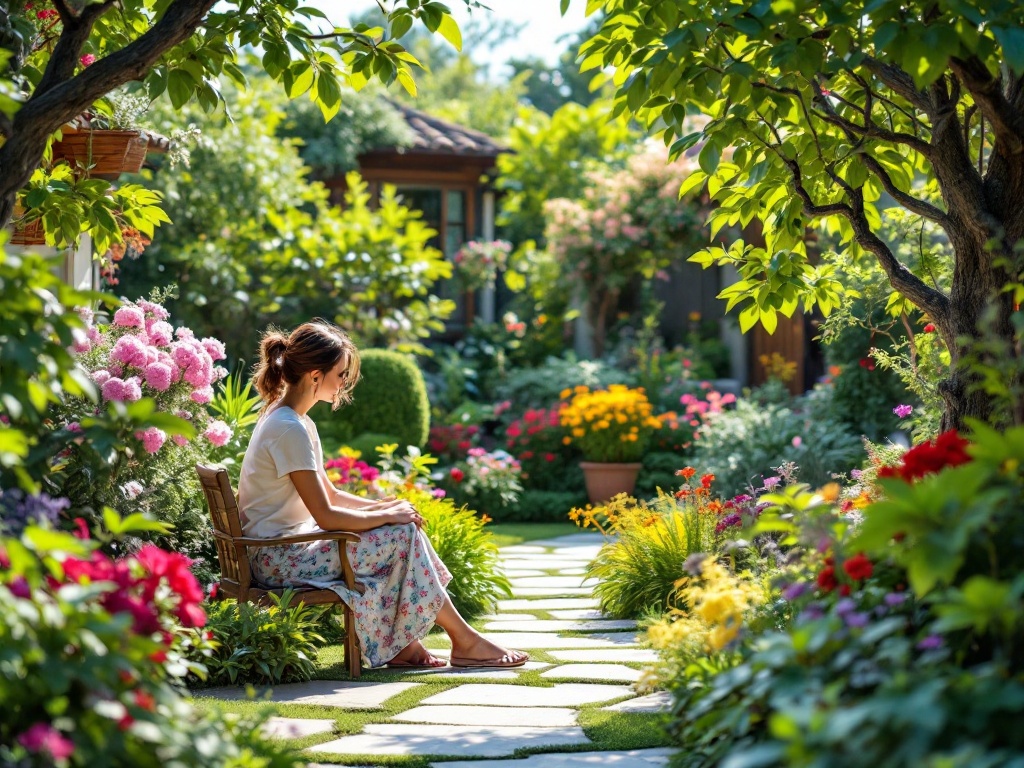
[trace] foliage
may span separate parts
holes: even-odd
[[[37,168],[19,198],[22,209],[18,224],[24,225],[37,220],[42,222],[47,244],[59,248],[77,247],[82,235],[89,234],[95,255],[109,260],[112,248],[119,244],[122,249],[113,251],[123,256],[126,239],[137,242],[140,234],[152,239],[156,227],[170,220],[160,206],[161,195],[136,184],[121,184],[115,187],[108,181],[76,175],[76,170],[65,164],[59,164],[50,169]],[[138,256],[137,248],[132,255]]]
[[[430,427],[427,446],[431,454],[437,457],[440,461],[453,462],[466,458],[469,450],[474,447],[479,438],[480,428],[477,424],[456,423],[448,425],[434,423]]]
[[[391,188],[383,190],[380,208],[374,206],[359,176],[348,176],[344,210],[330,206],[328,189],[309,178],[295,142],[278,136],[286,120],[284,99],[272,91],[266,78],[252,77],[249,92],[225,91],[232,115],[204,119],[197,108],[182,115],[167,108],[156,111],[165,130],[184,119],[203,120],[204,135],[193,154],[192,168],[177,174],[157,173],[152,183],[163,190],[173,222],[147,252],[147,258],[124,270],[123,284],[138,292],[167,283],[166,273],[180,274],[181,300],[170,306],[174,312],[198,332],[228,339],[231,359],[251,358],[257,349],[259,329],[271,323],[290,328],[317,315],[335,320],[361,344],[420,350],[421,341],[441,327],[455,305],[430,294],[437,280],[450,276],[451,265],[427,243],[434,234],[414,212],[402,206]]]
[[[604,613],[615,618],[636,618],[652,611],[663,611],[680,606],[677,584],[683,576],[684,564],[691,555],[715,551],[717,517],[706,510],[706,496],[695,496],[679,502],[670,494],[661,493],[649,503],[620,494],[602,506],[571,510],[570,518],[585,527],[594,526],[609,538],[587,570],[588,576],[599,580],[594,592]]]
[[[6,705],[0,728],[0,763],[31,766],[158,766],[173,763],[188,765],[214,760],[219,766],[292,766],[298,763],[279,748],[263,742],[253,721],[225,722],[217,713],[198,715],[176,688],[187,673],[203,675],[203,666],[188,659],[211,647],[198,630],[206,620],[200,604],[203,595],[182,556],[149,546],[130,559],[112,560],[98,552],[96,541],[53,531],[46,524],[30,524],[18,539],[5,537],[0,544],[0,613],[0,641],[5,659],[0,680],[0,696]],[[96,534],[106,540],[155,526],[138,515],[123,520],[108,514],[106,530]]]
[[[343,439],[366,433],[394,434],[402,445],[420,448],[426,444],[430,421],[429,404],[423,377],[412,358],[399,352],[381,349],[364,349],[360,351],[361,365],[361,378],[353,392],[351,403],[324,419],[319,419],[325,434],[338,436]]]
[[[565,490],[542,490],[527,488],[520,494],[516,503],[506,508],[501,512],[502,516],[494,519],[500,523],[561,523],[565,521],[567,512],[572,509],[587,504],[587,499],[582,472],[576,462],[564,467],[565,483]]]
[[[456,503],[462,504],[481,513],[489,519],[505,517],[504,511],[515,504],[523,488],[521,482],[521,467],[519,461],[503,450],[487,451],[481,447],[469,448],[468,457],[455,463],[442,478],[442,485]]]
[[[329,478],[337,487],[350,492],[357,493],[373,483],[380,476],[380,470],[365,461],[361,460],[362,452],[356,448],[346,447],[341,449],[338,457],[327,460],[325,467]],[[379,447],[385,443],[377,443]]]
[[[590,390],[583,385],[561,392],[562,400],[569,400],[559,413],[561,423],[568,431],[563,441],[578,448],[585,460],[601,462],[627,462],[641,459],[654,432],[661,428],[661,420],[653,414],[653,409],[643,390],[613,384],[605,390]]]
[[[667,164],[665,151],[646,145],[642,150],[630,157],[624,169],[612,171],[605,167],[588,175],[589,184],[578,199],[551,199],[544,204],[547,246],[561,266],[560,283],[567,292],[584,302],[586,317],[593,331],[595,355],[603,355],[610,320],[618,313],[621,299],[629,298],[639,284],[650,281],[674,261],[688,254],[687,243],[694,245],[706,237],[698,224],[698,209],[693,201],[680,201],[679,186],[691,171],[692,162],[686,159]]]
[[[583,491],[583,477],[577,466],[578,452],[563,441],[566,431],[561,422],[561,412],[566,404],[558,403],[550,408],[528,409],[505,428],[506,447],[519,461],[523,469],[522,477],[524,488],[528,490],[563,491]]]
[[[232,487],[237,487],[242,459],[247,448],[251,434],[258,420],[262,399],[257,395],[252,393],[252,380],[245,380],[244,385],[240,370],[236,370],[219,381],[209,409],[230,432],[230,438],[211,452],[211,458],[217,463],[227,469],[232,482]]]
[[[971,1],[946,3],[881,1],[868,6],[847,0],[826,3],[702,4],[676,5],[647,0],[629,4],[607,0],[587,6],[610,11],[599,32],[581,48],[583,70],[603,69],[616,85],[616,113],[629,113],[665,139],[675,157],[697,146],[699,167],[681,189],[685,192],[705,185],[716,206],[710,216],[712,231],[758,219],[765,237],[764,248],[740,241],[703,250],[692,258],[705,266],[729,264],[740,272],[740,280],[722,292],[745,330],[759,322],[771,333],[779,315],[818,307],[826,316],[842,301],[843,287],[831,263],[809,261],[804,229],[811,223],[836,234],[848,261],[865,251],[875,256],[895,292],[929,316],[953,355],[946,399],[946,426],[960,426],[966,416],[989,417],[991,400],[970,391],[972,374],[961,367],[962,337],[980,337],[979,321],[991,306],[999,340],[1011,340],[1013,299],[997,292],[1006,273],[1020,273],[1016,244],[1024,234],[1024,217],[1005,182],[1021,169],[1012,126],[1021,119],[1022,105],[1017,95],[1024,64],[1017,32],[1024,16],[1019,4]],[[936,225],[947,238],[942,260],[954,265],[949,290],[934,284],[926,270],[913,270],[879,234],[885,208],[901,208]],[[693,109],[710,118],[699,131],[691,131],[687,124]],[[976,195],[981,188],[1001,190],[989,198]]]
[[[315,104],[306,100],[290,100],[285,108],[286,116],[277,129],[278,135],[300,140],[299,153],[304,164],[313,170],[315,177],[323,179],[338,176],[358,169],[358,155],[380,148],[405,148],[412,144],[412,131],[394,107],[383,96],[368,89],[358,94],[347,89],[342,92],[341,106],[337,115],[329,122],[325,122]]]
[[[750,487],[760,487],[764,476],[773,474],[773,469],[791,461],[799,466],[802,480],[816,485],[828,482],[832,474],[848,470],[861,459],[860,441],[843,425],[809,412],[801,413],[788,406],[775,403],[761,404],[752,399],[742,398],[736,404],[735,409],[709,415],[698,429],[693,463],[716,476],[721,491],[726,494],[743,493]]]
[[[518,118],[508,135],[507,144],[511,152],[498,155],[497,162],[499,175],[496,186],[503,191],[501,211],[498,221],[506,238],[517,244],[542,238],[545,227],[543,208],[547,200],[558,198],[579,199],[589,185],[586,173],[604,164],[622,164],[628,151],[631,134],[626,122],[620,119],[610,119],[607,103],[596,102],[587,108],[570,102],[549,116],[536,109],[520,107]]]
[[[450,500],[416,492],[414,502],[425,521],[424,529],[434,549],[453,577],[447,588],[452,603],[463,617],[470,620],[494,611],[499,598],[512,596],[510,584],[500,570],[497,547],[492,543],[490,532],[486,529],[484,519],[466,507],[458,508]]]
[[[568,387],[584,386],[593,389],[607,388],[612,385],[635,385],[635,380],[631,374],[614,368],[599,360],[577,360],[573,355],[569,354],[564,357],[550,357],[541,365],[534,368],[523,368],[510,371],[506,379],[497,390],[499,398],[510,403],[510,409],[513,413],[522,412],[530,408],[551,408],[560,400],[561,392]]]
[[[316,647],[324,641],[317,631],[318,626],[329,607],[300,604],[288,607],[293,590],[287,590],[280,596],[270,594],[272,605],[262,606],[226,599],[207,604],[207,631],[212,634],[212,650],[192,655],[193,660],[203,664],[208,671],[202,683],[212,685],[238,685],[246,683],[265,685],[310,680],[316,670]]]
[[[455,274],[465,290],[470,291],[485,287],[494,287],[497,274],[506,268],[513,245],[506,240],[482,241],[469,240],[454,255]]]

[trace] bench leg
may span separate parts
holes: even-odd
[[[346,605],[344,608],[344,624],[345,632],[344,653],[348,668],[349,675],[351,679],[358,679],[361,674],[361,658],[357,634],[356,635],[354,612]]]

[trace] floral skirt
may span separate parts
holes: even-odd
[[[353,611],[364,666],[379,667],[394,658],[404,647],[428,634],[447,596],[445,590],[452,577],[433,549],[427,538],[413,524],[384,526],[360,533],[360,541],[347,543],[347,553],[357,581],[365,585],[365,593],[352,592],[344,584],[337,542],[325,541],[261,548],[250,554],[254,579],[269,587],[312,586],[333,589]]]

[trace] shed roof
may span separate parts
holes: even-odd
[[[484,133],[449,122],[408,106],[400,102],[389,99],[389,103],[397,110],[413,132],[413,142],[411,146],[393,150],[399,153],[414,153],[448,155],[488,157],[492,158],[510,150]]]

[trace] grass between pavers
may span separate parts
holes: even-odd
[[[563,523],[490,523],[486,528],[492,535],[493,541],[497,546],[502,547],[538,540],[560,537],[582,532],[582,529],[568,520]]]

